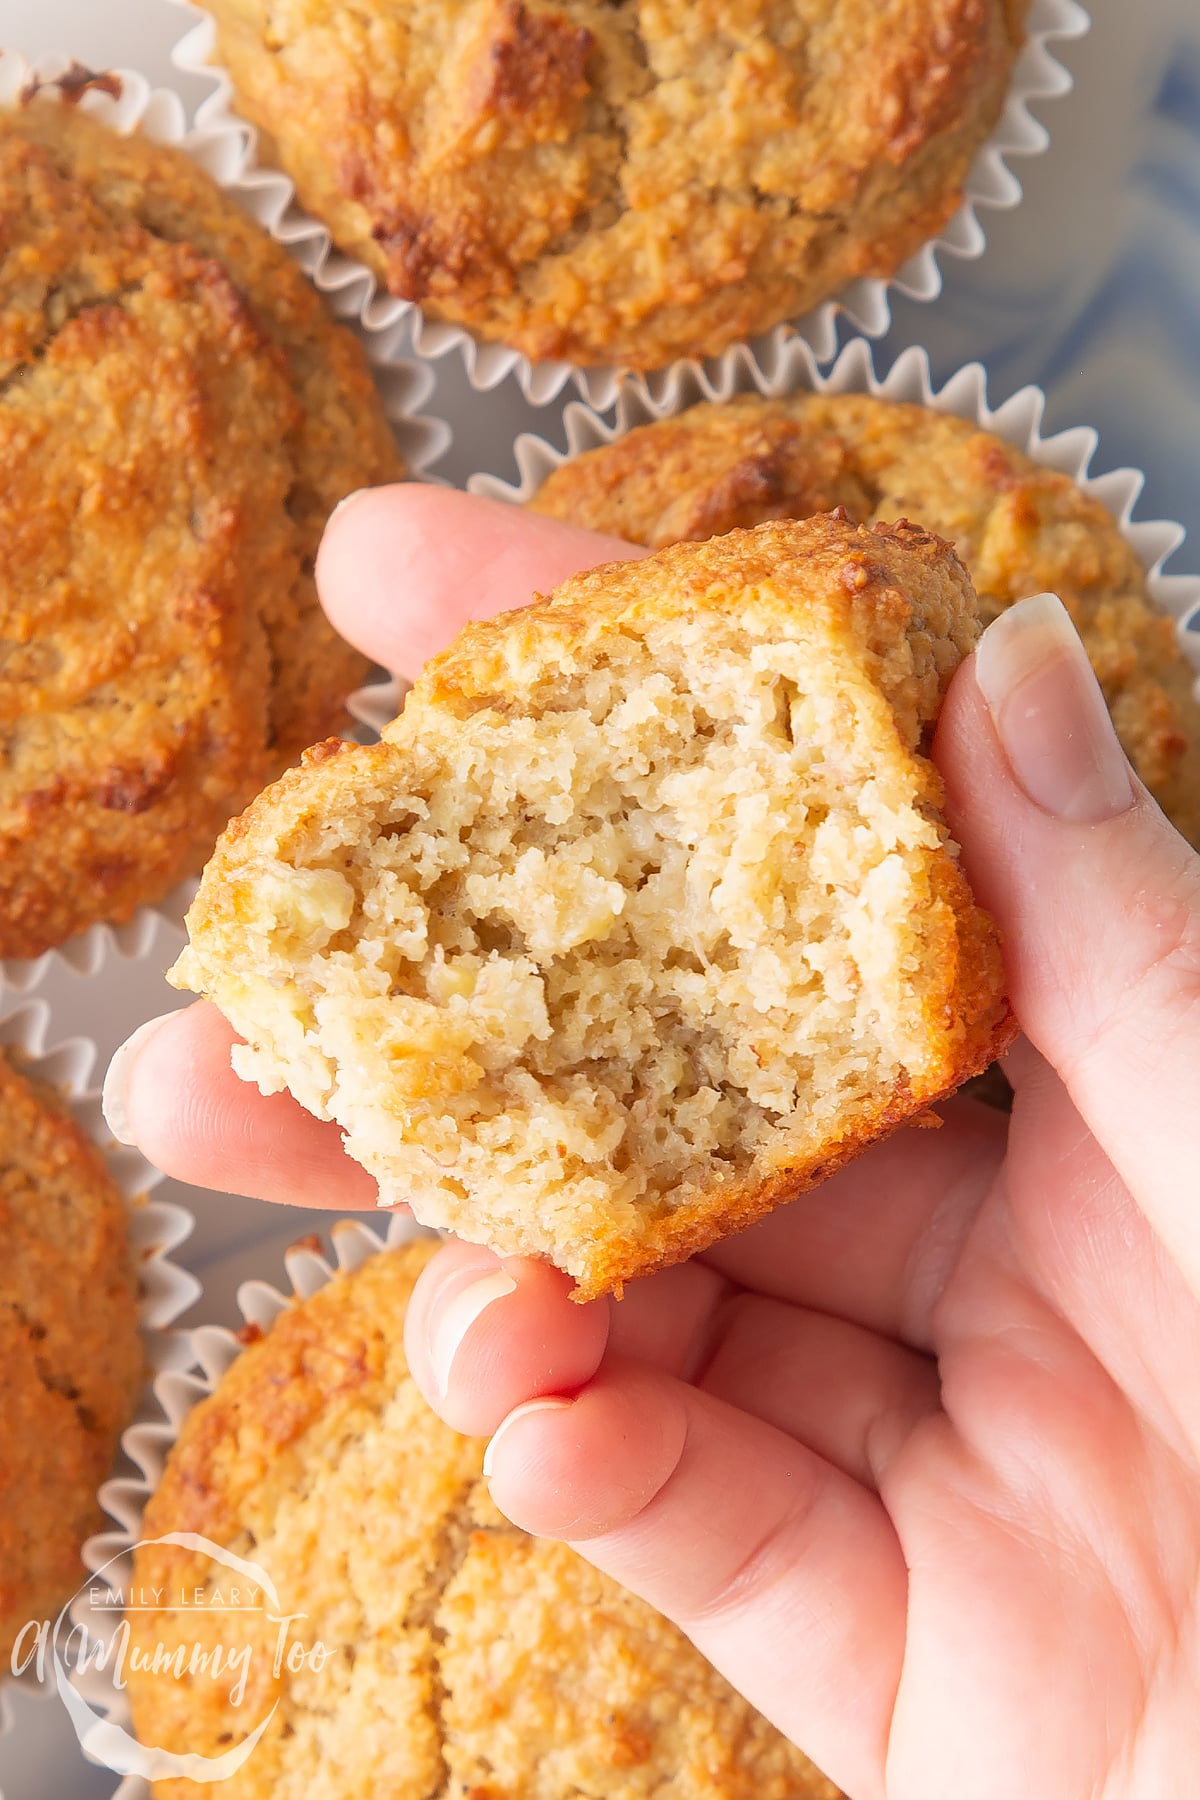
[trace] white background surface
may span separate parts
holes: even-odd
[[[1200,190],[1192,167],[1194,218],[1156,173],[1187,153],[1171,106],[1153,113],[1166,65],[1190,30],[1200,44],[1200,10],[1192,0],[1094,0],[1091,38],[1056,51],[1078,80],[1075,94],[1040,108],[1053,140],[1048,154],[1013,166],[1026,188],[1026,202],[1010,214],[985,214],[989,249],[976,264],[946,264],[946,294],[931,307],[899,301],[880,367],[906,342],[926,342],[939,378],[977,356],[990,365],[993,405],[1021,383],[1051,376],[1049,424],[1097,424],[1103,433],[1097,468],[1129,460],[1148,469],[1147,511],[1200,525],[1197,467],[1200,444],[1200,341],[1184,368],[1173,337],[1179,313],[1200,340]],[[94,66],[127,65],[180,92],[190,111],[206,95],[206,84],[176,75],[168,56],[190,19],[172,0],[0,0],[0,42],[34,56],[58,49]],[[157,1191],[186,1203],[197,1216],[196,1236],[177,1258],[198,1272],[207,1288],[192,1321],[237,1322],[233,1298],[238,1281],[253,1273],[278,1281],[287,1242],[324,1222],[324,1216],[190,1191],[170,1183]],[[53,1039],[82,1032],[97,1039],[103,1059],[139,1021],[183,1001],[160,980],[182,939],[163,929],[151,962],[110,961],[99,976],[83,978],[62,970],[37,990],[54,1008]],[[12,1703],[15,1729],[0,1741],[0,1788],[7,1800],[82,1800],[112,1794],[117,1778],[83,1764],[59,1703],[21,1698]],[[456,481],[478,468],[515,473],[506,450],[517,430],[533,428],[560,442],[556,407],[534,414],[513,388],[472,396],[456,357],[438,363],[438,392],[427,408],[451,419],[458,441],[441,470]],[[1145,289],[1147,248],[1163,259],[1163,273]],[[1197,561],[1193,540],[1174,566],[1193,570]]]

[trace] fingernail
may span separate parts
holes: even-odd
[[[436,1313],[431,1326],[430,1361],[439,1396],[445,1397],[454,1360],[469,1329],[492,1303],[515,1292],[518,1284],[500,1268],[473,1281],[452,1296]]]
[[[123,1145],[135,1146],[136,1141],[129,1122],[127,1105],[129,1082],[134,1062],[147,1042],[167,1020],[175,1016],[173,1011],[145,1022],[135,1030],[113,1055],[104,1079],[102,1094],[102,1110],[105,1121],[114,1138]]]
[[[374,490],[368,488],[361,488],[351,492],[338,501],[332,510],[326,522],[326,530],[337,517],[351,508],[367,494]]]
[[[503,1420],[487,1446],[483,1462],[483,1475],[489,1479],[492,1474],[496,1447],[502,1437],[515,1422],[537,1411],[562,1411],[570,1408],[573,1403],[570,1399],[555,1397],[545,1397],[531,1400],[516,1407]]]
[[[1043,593],[1010,606],[985,632],[976,651],[975,675],[1016,781],[1037,807],[1066,823],[1096,823],[1119,816],[1133,804],[1133,790],[1129,769],[1087,654],[1060,599]]]

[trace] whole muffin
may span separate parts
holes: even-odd
[[[316,0],[203,0],[218,22],[218,56],[231,72],[242,112],[264,130],[305,205],[396,294],[530,356],[653,368],[680,356],[708,354],[810,309],[855,276],[889,276],[957,210],[971,160],[998,118],[1027,11],[1027,0],[832,0],[816,9],[761,0],[639,0],[618,7],[596,0],[369,1],[349,9]]]
[[[296,265],[183,154],[119,135],[69,105],[40,100],[0,116],[0,741],[0,956],[34,956],[97,919],[118,922],[198,868],[224,822],[267,779],[344,719],[344,699],[368,666],[329,626],[318,605],[311,571],[324,518],[346,491],[401,474],[400,461],[357,340],[332,320]]]
[[[128,1243],[126,1206],[101,1157],[52,1088],[24,1077],[0,1050],[0,1386],[4,1408],[4,1448],[0,1460],[0,1666],[7,1669],[15,1640],[30,1621],[53,1620],[85,1575],[79,1552],[85,1538],[102,1524],[96,1489],[111,1467],[121,1432],[132,1417],[143,1374],[135,1284]]]
[[[481,1475],[482,1443],[452,1433],[424,1406],[402,1355],[403,1317],[414,1281],[435,1247],[425,1242],[379,1255],[290,1308],[234,1362],[213,1395],[187,1417],[140,1530],[144,1539],[191,1531],[259,1565],[274,1585],[282,1612],[304,1614],[290,1634],[300,1648],[325,1647],[324,1667],[272,1670],[278,1629],[262,1615],[131,1613],[131,1650],[217,1641],[248,1650],[246,1691],[234,1705],[234,1673],[183,1682],[134,1670],[128,1682],[135,1730],[144,1744],[209,1756],[226,1753],[278,1704],[262,1739],[220,1790],[231,1800],[312,1790],[332,1800],[387,1794],[389,1800],[637,1800],[668,1791],[679,1800],[837,1800],[837,1790],[725,1683],[673,1626],[561,1545],[525,1536],[496,1513]],[[148,1545],[136,1553],[134,1587],[211,1592],[231,1578],[224,1565],[176,1546]],[[180,1800],[199,1789],[185,1780],[156,1782],[156,1800]]]
[[[170,977],[213,998],[241,1036],[233,1065],[269,1092],[286,1086],[311,1112],[342,1125],[347,1149],[379,1179],[381,1199],[504,1253],[542,1255],[575,1276],[582,1299],[688,1255],[791,1198],[982,1070],[1012,1035],[994,926],[972,901],[940,814],[941,783],[919,749],[952,672],[979,632],[973,593],[954,552],[916,527],[866,529],[826,517],[764,526],[571,578],[549,599],[466,631],[426,669],[379,745],[319,747],[229,827],[187,919],[191,942]]]
[[[1182,651],[1174,622],[1153,602],[1144,570],[1108,510],[1067,476],[1036,462],[976,424],[926,408],[858,395],[799,394],[782,400],[751,398],[695,407],[582,455],[553,473],[529,504],[534,510],[655,548],[682,540],[696,541],[766,520],[804,517],[840,506],[855,520],[871,523],[907,517],[954,543],[973,580],[985,624],[1019,598],[1047,590],[1060,595],[1085,643],[1122,742],[1137,772],[1185,837],[1200,845],[1200,709],[1195,698],[1195,674]]]

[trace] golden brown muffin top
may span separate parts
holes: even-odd
[[[699,540],[764,520],[802,517],[842,505],[853,519],[870,523],[909,517],[954,543],[974,582],[985,623],[1017,599],[1046,590],[1061,596],[1084,640],[1127,753],[1141,777],[1185,836],[1200,843],[1200,709],[1193,695],[1195,676],[1179,645],[1175,626],[1149,594],[1146,575],[1109,511],[1068,476],[1042,465],[976,424],[926,408],[859,395],[800,394],[778,401],[753,397],[697,406],[580,456],[553,473],[530,502],[532,509],[654,548],[680,540]]]
[[[286,1610],[306,1613],[295,1638],[331,1651],[324,1669],[271,1675],[275,1627],[245,1624],[253,1672],[240,1707],[230,1704],[228,1683],[130,1676],[135,1729],[144,1742],[211,1755],[239,1740],[279,1701],[265,1736],[221,1792],[235,1800],[313,1785],[331,1799],[386,1792],[391,1800],[429,1800],[448,1791],[491,1800],[622,1800],[669,1791],[680,1800],[838,1800],[835,1788],[728,1686],[675,1628],[560,1544],[529,1538],[496,1513],[481,1477],[482,1443],[452,1433],[426,1408],[409,1374],[402,1347],[403,1318],[414,1281],[435,1247],[425,1242],[379,1255],[289,1309],[233,1363],[213,1394],[188,1416],[145,1517],[143,1537],[190,1530],[262,1565]],[[173,1546],[138,1552],[133,1582],[165,1589],[216,1586],[229,1577],[222,1565]],[[131,1616],[134,1645],[202,1633],[202,1612],[181,1624],[165,1615]],[[158,1782],[157,1800],[178,1800],[199,1790],[186,1781]],[[230,1633],[229,1615],[212,1615],[215,1635]]]
[[[242,111],[264,130],[306,205],[397,294],[531,356],[652,368],[681,355],[708,354],[807,310],[855,276],[892,274],[958,207],[971,158],[996,121],[1023,28],[1027,0],[640,0],[616,7],[599,0],[470,0],[372,0],[348,9],[313,0],[204,0],[218,23],[218,57],[231,71]]]
[[[183,152],[137,135],[118,134],[73,106],[40,101],[5,115],[3,128],[46,150],[62,177],[86,191],[114,227],[130,221],[166,244],[186,245],[224,270],[263,337],[282,353],[278,360],[298,403],[281,441],[289,472],[284,504],[291,535],[288,557],[257,595],[271,659],[270,724],[273,758],[277,766],[338,726],[344,717],[344,696],[363,679],[369,664],[334,632],[317,601],[313,572],[316,549],[327,518],[339,499],[360,488],[402,478],[404,468],[358,339],[331,316],[320,296],[279,244]]]
[[[123,918],[145,897],[158,897],[197,863],[229,814],[265,776],[268,660],[257,597],[290,561],[290,529],[283,509],[290,475],[282,447],[296,403],[240,296],[219,266],[130,226],[115,230],[88,194],[59,175],[43,150],[0,130],[0,231],[4,232],[0,418],[0,634],[5,653],[0,661],[0,955],[34,955],[98,917]]]
[[[297,267],[181,153],[117,135],[70,107],[40,101],[0,116],[0,731],[0,956],[34,956],[97,919],[119,921],[196,870],[223,824],[266,778],[343,718],[345,694],[368,665],[332,632],[316,602],[311,569],[323,517],[346,489],[398,472],[390,436],[356,341],[331,321]]]
[[[135,1284],[128,1243],[126,1206],[101,1157],[52,1088],[22,1075],[0,1050],[0,1387],[4,1408],[4,1443],[0,1463],[0,1664],[7,1667],[14,1638],[27,1622],[55,1617],[84,1575],[79,1552],[84,1538],[102,1523],[95,1491],[112,1463],[120,1433],[132,1416],[143,1372]]]

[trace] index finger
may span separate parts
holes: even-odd
[[[316,578],[323,607],[336,629],[360,650],[401,677],[413,678],[430,656],[444,648],[465,624],[525,605],[538,593],[547,593],[573,573],[612,561],[627,561],[648,554],[642,548],[495,501],[431,486],[404,484],[355,494],[329,521],[318,555]]]

